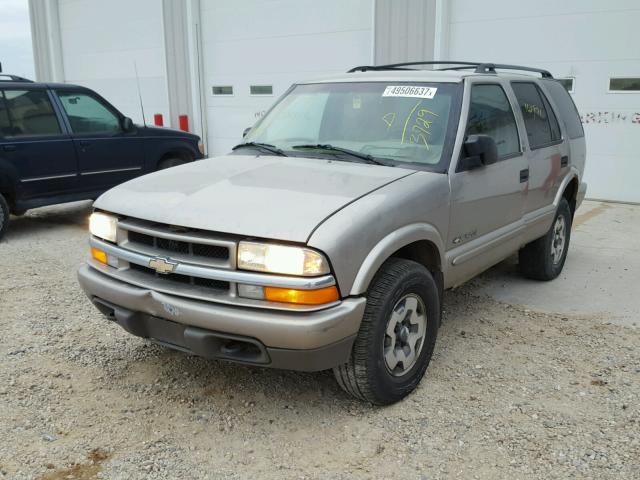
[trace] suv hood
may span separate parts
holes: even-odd
[[[157,172],[129,181],[106,192],[95,203],[95,208],[127,216],[163,223],[211,231],[243,235],[249,237],[305,242],[318,224],[348,204],[374,190],[415,172],[406,169],[340,161],[292,157],[227,155],[188,164]]]

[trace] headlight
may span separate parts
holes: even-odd
[[[238,268],[263,272],[296,275],[311,276],[329,273],[329,268],[327,260],[322,254],[307,248],[273,244],[266,244],[244,241],[239,244],[237,260]]]
[[[89,221],[89,229],[91,234],[98,237],[111,242],[116,242],[117,217],[99,212],[95,212],[91,214]]]
[[[198,148],[201,154],[204,155],[205,153],[205,151],[204,144],[201,142],[198,143]]]

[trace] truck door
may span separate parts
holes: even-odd
[[[459,159],[455,170],[451,176],[452,203],[449,235],[447,241],[447,258],[451,265],[452,279],[454,284],[460,283],[501,260],[518,248],[518,237],[521,231],[523,210],[527,194],[528,162],[523,153],[522,144],[513,110],[511,92],[501,83],[474,82],[470,80],[471,84],[466,90],[463,106],[467,111],[466,131],[465,136],[476,134],[488,135],[494,139],[497,145],[498,159],[496,163],[468,170],[462,169]]]
[[[122,115],[97,95],[87,90],[60,89],[55,92],[66,115],[71,133],[78,156],[80,186],[85,191],[105,190],[139,175],[144,163],[144,154],[143,139],[134,132],[124,132],[121,122]]]
[[[77,159],[71,138],[63,129],[59,117],[53,107],[49,92],[44,88],[6,88],[0,91],[0,161],[17,182],[15,194],[18,200],[28,200],[37,197],[43,197],[72,192],[77,186]]]
[[[568,166],[569,157],[568,144],[563,144],[557,119],[545,95],[534,82],[516,81],[511,84],[517,100],[519,113],[522,117],[527,133],[529,161],[529,190],[524,211],[527,216],[536,216],[552,205]],[[547,222],[542,222],[539,226],[533,225],[534,229],[530,233],[536,238],[544,234],[548,229],[553,218],[552,211]]]

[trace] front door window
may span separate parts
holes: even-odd
[[[120,121],[118,117],[108,108],[94,97],[85,93],[67,92],[58,92],[58,96],[68,117],[72,131],[76,134],[115,134],[121,132]]]

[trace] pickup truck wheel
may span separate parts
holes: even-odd
[[[187,162],[183,159],[178,157],[170,157],[172,158],[167,158],[160,161],[158,165],[158,170],[162,170],[180,165],[181,165]]]
[[[6,200],[2,194],[0,194],[0,240],[2,239],[8,228],[9,221],[10,217],[10,213],[8,204]]]
[[[567,256],[571,232],[572,216],[570,207],[566,199],[562,198],[550,229],[544,236],[528,244],[519,251],[519,264],[520,270],[527,278],[546,281],[554,279],[561,273]]]
[[[390,404],[398,401],[414,390],[423,376],[433,353],[440,321],[440,300],[437,286],[430,272],[420,264],[408,260],[393,258],[385,263],[375,277],[369,290],[364,316],[349,359],[348,363],[334,368],[334,374],[341,387],[356,398],[380,405]]]

